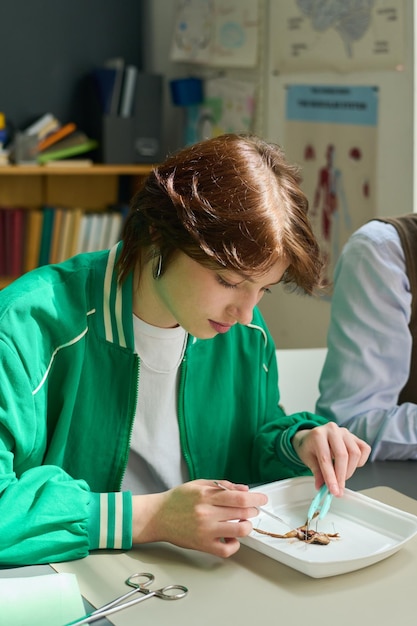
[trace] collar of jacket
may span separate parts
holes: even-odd
[[[108,255],[104,257],[104,264],[101,270],[102,280],[94,281],[97,291],[94,298],[96,305],[96,317],[100,327],[99,332],[106,340],[125,348],[134,351],[133,310],[133,272],[129,274],[121,286],[118,280],[117,261],[120,255],[122,247],[121,241],[110,249]],[[268,342],[267,334],[258,319],[259,313],[255,308],[253,322],[246,327],[261,331],[266,346]],[[198,338],[188,335],[187,348],[199,342]]]
[[[100,279],[93,281],[95,291],[94,296],[96,320],[99,327],[97,332],[107,340],[123,348],[134,350],[133,316],[133,273],[130,273],[121,286],[118,280],[117,262],[122,248],[122,241],[111,248],[108,254],[103,259],[103,263],[99,270]]]

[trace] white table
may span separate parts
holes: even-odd
[[[392,626],[397,623],[411,624],[417,621],[415,581],[417,566],[417,536],[396,554],[372,566],[347,574],[328,578],[314,579],[244,546],[231,558],[224,560],[194,551],[183,550],[166,544],[149,545],[124,553],[96,553],[82,560],[52,565],[57,571],[76,573],[82,594],[96,606],[113,599],[127,590],[123,580],[136,571],[150,571],[155,575],[158,585],[178,583],[189,587],[188,597],[174,602],[165,602],[155,598],[108,617],[116,626],[133,626],[138,624],[196,626],[220,625],[253,626],[262,620],[262,624],[290,624],[296,626],[346,626],[372,624],[379,626]],[[379,487],[364,491],[366,495],[417,515],[417,501],[387,487]]]

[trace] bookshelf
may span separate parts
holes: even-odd
[[[0,205],[12,207],[24,206],[28,210],[35,209],[46,205],[72,207],[81,207],[97,211],[104,210],[108,205],[117,203],[119,196],[119,186],[121,177],[128,177],[132,196],[141,181],[150,173],[153,166],[149,164],[115,165],[96,164],[91,166],[21,165],[0,166]],[[6,276],[0,276],[0,289],[4,287],[14,279]]]

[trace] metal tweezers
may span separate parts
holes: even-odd
[[[308,511],[307,518],[307,528],[308,528],[313,518],[318,515],[318,520],[322,520],[328,512],[331,505],[332,500],[333,496],[329,491],[326,485],[327,484],[323,484],[312,501]]]

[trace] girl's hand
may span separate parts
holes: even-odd
[[[300,458],[313,472],[315,479],[315,485],[318,490],[325,481],[332,495],[342,496],[346,480],[352,476],[357,467],[363,466],[368,459],[371,449],[369,445],[345,428],[340,427],[332,421],[324,425],[308,430],[300,430],[294,435],[292,442],[294,449]]]
[[[249,492],[248,486],[235,484],[225,480],[220,481],[229,489],[227,491],[220,489],[210,480],[194,480],[163,493],[133,497],[133,543],[142,543],[152,541],[166,541],[181,547],[199,550],[221,557],[227,557],[235,553],[240,547],[238,538],[248,535],[252,530],[252,525],[248,518],[259,515],[256,507],[266,504],[267,496],[260,493]]]

